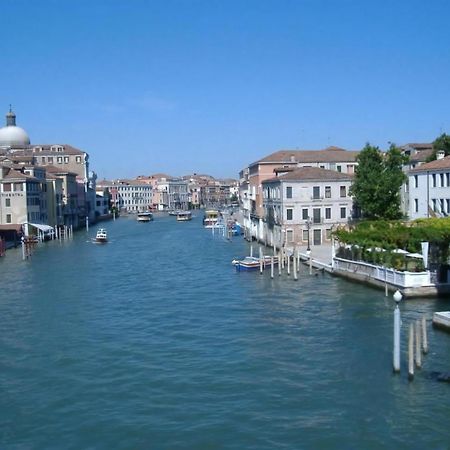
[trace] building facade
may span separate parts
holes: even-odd
[[[285,246],[296,247],[320,245],[331,240],[331,231],[338,226],[346,225],[352,216],[353,202],[349,192],[352,180],[351,175],[329,170],[313,167],[309,168],[299,168],[263,182],[262,184],[264,216],[263,221],[263,241],[267,245],[279,247]]]

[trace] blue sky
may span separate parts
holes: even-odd
[[[2,28],[0,51],[0,114],[12,102],[19,125],[26,129],[33,143],[66,143],[87,151],[91,157],[91,165],[101,178],[131,177],[159,172],[180,175],[191,173],[207,173],[217,177],[237,177],[239,170],[251,162],[279,149],[320,149],[332,144],[353,150],[362,148],[367,141],[386,149],[387,143],[430,142],[441,133],[450,131],[450,29],[448,22],[450,7],[444,0],[373,1],[351,0],[86,0],[68,1],[0,0]]]

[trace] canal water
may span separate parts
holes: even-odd
[[[428,327],[430,352],[412,383],[407,380],[407,325],[424,314],[430,319],[434,310],[450,309],[448,303],[436,300],[412,300],[402,303],[402,374],[392,375],[392,343],[393,301],[382,292],[319,273],[311,277],[303,265],[298,282],[284,274],[271,280],[270,273],[236,273],[230,261],[249,253],[249,244],[240,237],[229,241],[202,228],[200,215],[190,222],[177,223],[174,217],[157,217],[153,223],[140,223],[129,217],[101,224],[108,229],[110,241],[106,246],[91,243],[95,230],[76,232],[72,241],[41,244],[30,261],[22,262],[20,250],[11,250],[1,259],[0,340],[0,449],[256,449],[448,449],[450,444],[450,384],[439,383],[430,375],[434,371],[450,371],[450,335]]]

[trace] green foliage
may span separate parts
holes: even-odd
[[[376,147],[367,144],[357,157],[358,165],[355,171],[355,176],[350,193],[354,196],[356,205],[362,209],[364,217],[371,219],[386,219],[391,220],[401,218],[400,201],[400,189],[406,177],[402,170],[403,165],[407,159],[401,152],[399,148],[392,144],[385,155]]]
[[[432,161],[437,159],[436,158],[437,152],[441,150],[444,151],[445,155],[446,156],[450,155],[450,136],[445,133],[442,134],[442,135],[437,138],[433,142],[433,151],[429,158],[427,159],[427,163],[428,162]]]
[[[362,259],[369,262],[382,263],[391,267],[405,268],[407,263],[404,256],[391,252],[395,249],[402,249],[412,253],[421,252],[421,242],[427,241],[435,249],[434,259],[436,263],[446,264],[449,258],[450,236],[450,217],[445,218],[439,218],[419,219],[410,223],[405,223],[398,221],[364,221],[349,229],[339,228],[332,234],[340,243],[352,246],[352,253],[353,259]],[[407,264],[414,264],[413,270],[419,269],[420,262],[410,262]],[[382,249],[386,251],[373,252],[376,248]],[[354,249],[358,249],[358,254],[355,258]],[[371,248],[371,253],[366,249]]]

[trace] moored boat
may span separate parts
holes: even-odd
[[[237,271],[248,271],[253,270],[260,269],[260,259],[252,256],[248,256],[241,260],[233,260],[231,264],[235,265]],[[263,269],[271,267],[272,256],[263,256]],[[278,265],[278,257],[274,255],[273,259],[274,261],[274,265]]]
[[[192,213],[189,211],[179,211],[177,214],[176,220],[179,221],[188,221],[192,220]]]
[[[203,221],[203,226],[206,228],[213,228],[216,226],[219,219],[219,211],[215,210],[207,210],[206,209],[205,214]]]
[[[152,219],[153,221],[153,214],[150,212],[141,212],[137,214],[137,221],[140,222],[150,222]]]
[[[98,243],[105,243],[108,241],[107,237],[107,233],[106,229],[102,228],[101,228],[99,229],[98,229],[96,234],[95,241]]]

